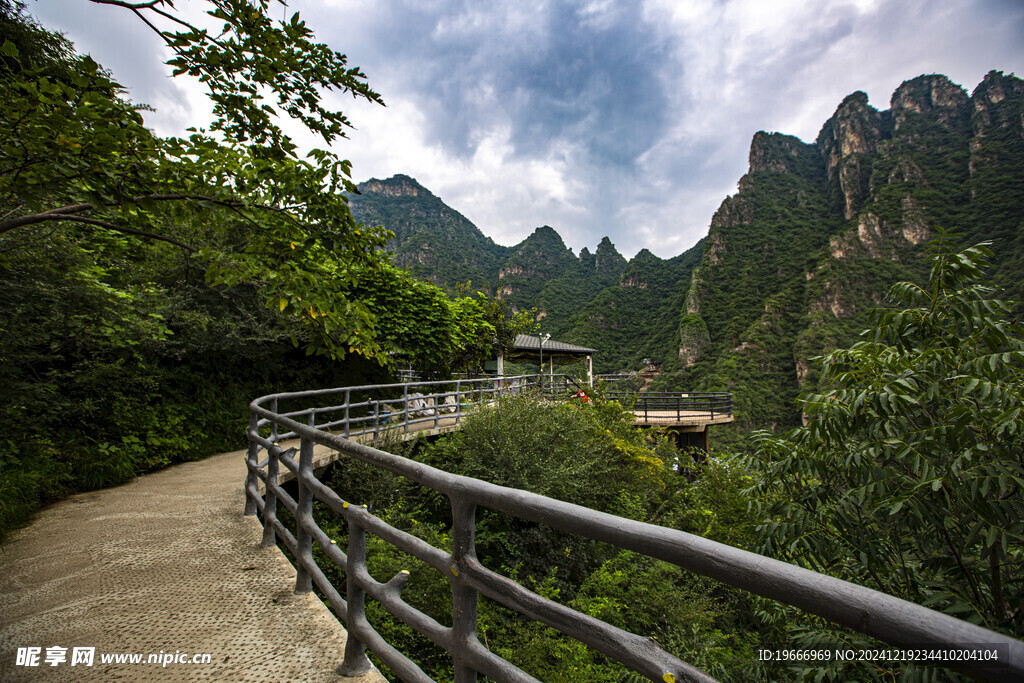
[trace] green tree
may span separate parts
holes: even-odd
[[[511,313],[507,306],[480,293],[449,296],[437,286],[416,279],[406,271],[389,263],[365,272],[351,294],[366,305],[374,320],[378,344],[398,361],[410,361],[416,369],[429,376],[448,376],[456,369],[479,371],[485,361],[495,358],[496,350],[510,347],[516,334],[530,323],[525,316]]]
[[[951,233],[942,232],[929,246],[931,272],[926,286],[898,282],[889,293],[899,306],[877,311],[863,341],[823,356],[823,378],[835,388],[825,393],[800,398],[808,423],[783,438],[760,437],[758,453],[748,461],[760,475],[759,492],[766,502],[763,551],[1020,637],[1024,632],[1024,483],[1022,402],[1024,398],[1024,327],[1010,315],[1010,305],[996,299],[983,279],[993,253],[984,243],[958,252]]]
[[[329,151],[314,149],[303,157],[276,121],[286,113],[328,144],[345,135],[346,116],[323,106],[322,90],[336,89],[373,102],[382,102],[357,68],[349,68],[346,57],[313,40],[312,32],[296,13],[288,20],[272,21],[267,0],[214,0],[207,15],[221,26],[218,32],[187,23],[169,0],[139,3],[92,0],[132,11],[171,47],[173,72],[198,78],[215,106],[209,129],[193,129],[187,138],[159,138],[145,128],[140,109],[125,98],[123,88],[90,58],[76,55],[68,41],[35,25],[19,3],[0,2],[4,38],[0,52],[0,235],[30,235],[31,226],[85,226],[119,240],[138,237],[172,244],[195,255],[212,285],[252,284],[260,289],[268,305],[306,321],[316,351],[343,357],[351,348],[372,356],[381,349],[373,334],[373,317],[362,302],[348,294],[360,274],[380,265],[387,234],[358,225],[351,215],[343,191],[354,191],[348,164]],[[210,239],[209,226],[219,225],[217,239]],[[177,30],[158,30],[157,20]]]

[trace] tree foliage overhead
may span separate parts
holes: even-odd
[[[184,138],[154,136],[144,125],[140,107],[125,99],[123,88],[89,57],[76,55],[67,41],[34,25],[19,6],[4,2],[0,125],[6,137],[0,152],[0,234],[21,234],[32,225],[84,225],[116,235],[129,235],[171,243],[193,254],[204,266],[210,283],[221,285],[255,284],[269,304],[306,321],[320,351],[339,357],[354,349],[371,355],[381,350],[372,333],[373,317],[361,302],[346,294],[362,273],[380,266],[387,233],[359,226],[352,217],[342,190],[353,190],[348,163],[329,151],[314,149],[303,157],[277,122],[282,115],[294,118],[329,145],[344,134],[348,119],[324,105],[323,90],[336,89],[373,102],[382,102],[359,70],[348,66],[346,57],[313,40],[311,31],[296,13],[287,21],[270,20],[268,1],[215,0],[207,14],[221,25],[218,32],[186,22],[171,1],[136,3],[93,0],[133,12],[171,47],[174,73],[197,77],[214,104],[214,121]],[[212,241],[200,226],[220,225],[220,234]],[[159,30],[157,21],[173,27]]]
[[[1024,326],[1012,317],[1009,305],[993,297],[983,275],[993,256],[985,244],[957,252],[948,233],[942,233],[931,245],[931,273],[926,285],[900,282],[889,293],[898,307],[877,311],[863,341],[823,357],[823,376],[833,389],[801,398],[808,423],[783,439],[762,436],[759,453],[749,461],[761,477],[758,488],[768,501],[764,551],[1020,637],[1024,604],[1024,478],[1021,443],[1024,438]]]

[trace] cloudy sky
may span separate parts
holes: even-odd
[[[646,247],[663,258],[678,255],[706,234],[712,215],[746,170],[750,138],[759,130],[784,132],[811,142],[845,95],[863,89],[873,106],[884,110],[900,82],[924,73],[944,73],[971,92],[990,68],[1024,76],[1024,2],[1013,0],[603,0],[592,1],[290,0],[288,9],[274,8],[273,15],[299,11],[321,40],[349,56],[385,100],[387,108],[337,98],[356,127],[334,150],[352,161],[354,180],[410,174],[500,244],[515,245],[540,225],[552,225],[572,249],[593,248],[607,234],[627,258]],[[158,133],[170,135],[209,121],[208,109],[198,89],[181,79],[170,79],[160,42],[124,9],[76,0],[28,0],[29,9],[47,27],[61,30],[129,87],[132,99],[158,108],[146,120]],[[176,5],[194,13],[203,7],[200,0],[179,0]]]

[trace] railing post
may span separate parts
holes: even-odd
[[[434,428],[435,430],[439,429],[441,410],[443,403],[441,399],[441,395],[438,393],[431,396],[434,404],[432,410],[434,418]]]
[[[473,503],[453,499],[452,504],[453,532],[453,565],[451,569],[452,601],[453,616],[452,623],[452,654],[454,666],[454,683],[475,683],[477,679],[477,672],[465,663],[464,653],[477,639],[477,619],[478,597],[476,590],[465,584],[459,576],[459,567],[464,566],[463,559],[475,560],[475,517],[476,507]]]
[[[356,522],[354,513],[348,516],[349,526],[349,538],[347,560],[345,571],[347,591],[346,599],[348,614],[348,632],[343,661],[337,671],[343,676],[354,677],[363,675],[370,670],[371,664],[365,652],[365,645],[354,636],[352,625],[365,623],[365,593],[355,580],[356,569],[365,570],[366,550],[364,529]]]
[[[275,528],[277,500],[276,494],[272,489],[271,484],[277,485],[279,470],[279,460],[277,454],[279,449],[276,445],[268,450],[267,480],[266,485],[264,510],[262,547],[276,546],[276,533]]]
[[[270,440],[276,444],[278,439],[278,427],[275,421],[271,421],[271,433]],[[278,399],[274,398],[271,402],[270,411],[276,416],[278,412]]]
[[[351,392],[347,390],[345,391],[344,430],[344,435],[346,439],[350,437],[350,404]]]
[[[403,422],[404,426],[404,432],[409,433],[409,402],[408,391],[409,387],[407,383],[403,387],[403,414],[404,418]]]
[[[378,440],[379,428],[379,402],[371,399],[373,406],[373,439],[375,443]]]
[[[258,510],[255,498],[250,491],[258,488],[258,478],[256,471],[258,464],[259,444],[248,435],[249,443],[246,457],[247,467],[247,472],[245,485],[246,497],[244,514],[248,516],[252,516],[257,514]],[[256,432],[258,428],[258,415],[250,408],[250,415],[248,431],[251,433]]]
[[[303,480],[303,475],[312,474],[313,443],[310,439],[302,438],[300,443],[299,460],[299,474],[297,478],[298,494],[296,513],[296,561],[297,559],[295,593],[307,593],[312,590],[311,575],[307,568],[313,565],[312,544],[312,537],[306,526],[313,523],[312,514],[312,497],[308,488]]]
[[[456,380],[456,407],[455,424],[458,425],[461,420],[462,392],[461,394],[461,380]]]

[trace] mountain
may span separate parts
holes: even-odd
[[[970,94],[941,74],[923,75],[900,84],[885,111],[873,108],[862,91],[845,97],[812,143],[779,133],[758,132],[751,142],[748,172],[739,180],[737,193],[723,200],[702,243],[672,259],[661,259],[644,250],[627,263],[607,238],[574,256],[554,229],[544,226],[512,248],[498,245],[408,176],[366,182],[351,200],[357,218],[393,229],[396,261],[433,280],[452,286],[467,279],[507,300],[518,310],[535,308],[542,329],[559,339],[599,349],[594,366],[601,372],[640,368],[645,357],[661,366],[651,389],[732,391],[735,397],[739,433],[754,427],[789,427],[801,419],[794,400],[800,392],[817,388],[819,379],[812,357],[855,340],[872,308],[885,305],[889,285],[898,280],[923,280],[926,242],[938,226],[957,229],[964,245],[992,240],[997,258],[991,274],[1007,299],[1024,302],[1024,80],[992,70]]]
[[[673,368],[656,382],[656,387],[733,391],[740,428],[790,426],[800,419],[793,401],[799,392],[815,388],[819,379],[810,358],[836,346],[849,344],[865,326],[868,310],[885,305],[888,286],[900,279],[922,281],[925,242],[937,226],[958,229],[964,244],[993,240],[997,256],[992,278],[1006,289],[1005,298],[1021,301],[1024,295],[1024,80],[992,71],[971,95],[942,75],[926,75],[904,82],[894,93],[888,111],[877,111],[859,91],[845,98],[812,144],[779,134],[757,133],[751,143],[749,172],[740,180],[737,194],[725,200],[712,220],[703,257],[692,277],[681,319],[679,352]]]
[[[359,194],[348,197],[353,214],[361,223],[385,226],[396,235],[389,245],[396,263],[422,278],[452,289],[469,281],[472,287],[492,293],[509,302],[514,311],[537,308],[537,318],[544,330],[558,337],[568,331],[570,317],[590,302],[605,288],[617,284],[627,262],[606,236],[592,253],[585,247],[578,256],[568,249],[556,231],[548,226],[539,227],[521,243],[510,247],[497,245],[467,219],[409,176],[398,175],[384,180],[372,179],[358,185]]]
[[[563,335],[566,341],[598,349],[594,364],[601,373],[642,367],[645,358],[660,362],[673,356],[679,344],[677,335],[679,314],[689,287],[691,276],[703,253],[702,241],[682,255],[666,260],[661,259],[644,248],[626,264],[616,283],[606,287],[570,319],[570,325]]]
[[[602,373],[639,366],[645,357],[663,358],[674,353],[678,315],[692,272],[700,258],[701,245],[673,259],[663,260],[644,250],[628,263],[607,236],[603,238],[592,253],[586,246],[577,256],[565,245],[559,233],[549,226],[539,227],[522,242],[509,248],[496,244],[469,221],[408,175],[398,175],[384,180],[372,179],[358,185],[360,194],[348,197],[357,221],[390,229],[396,235],[390,244],[396,263],[421,277],[451,289],[470,281],[473,288],[484,290],[506,300],[514,311],[535,309],[540,330],[560,340],[587,345],[600,351],[594,362]]]
[[[360,194],[349,197],[351,211],[357,221],[370,225],[383,225],[396,235],[388,247],[394,252],[396,264],[435,284],[453,286],[471,281],[473,287],[490,288],[504,260],[507,248],[496,244],[460,213],[448,206],[414,179],[405,175],[396,175],[386,180],[371,179],[358,185]]]

